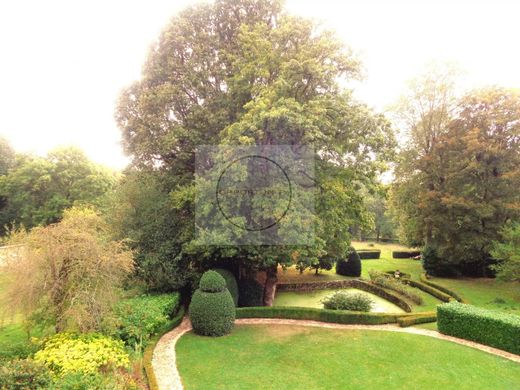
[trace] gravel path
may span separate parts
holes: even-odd
[[[450,336],[444,335],[436,331],[412,327],[402,328],[394,324],[382,325],[347,325],[305,320],[275,319],[238,319],[234,324],[245,325],[283,325],[308,326],[332,329],[361,330],[376,330],[389,331],[421,335],[446,340],[480,350],[520,363],[520,356],[494,348],[470,341]],[[178,339],[187,332],[191,330],[191,324],[187,316],[182,323],[176,328],[162,337],[157,344],[152,359],[152,364],[160,390],[176,390],[183,389],[182,382],[176,365],[175,346]]]

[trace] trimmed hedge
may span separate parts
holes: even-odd
[[[423,283],[411,280],[406,281],[410,286],[415,287],[427,293],[444,302],[449,302],[454,299],[454,298],[447,294],[433,287]]]
[[[359,254],[360,259],[380,259],[381,251],[380,249],[359,249],[361,250],[357,250],[358,256]]]
[[[411,277],[411,275],[407,273],[401,272],[400,271],[400,276],[399,280],[406,279],[410,279]],[[395,273],[395,271],[386,271],[385,274],[387,274],[395,279],[394,275]]]
[[[407,327],[418,324],[436,322],[437,318],[436,312],[424,312],[422,313],[416,313],[418,314],[398,318],[397,321],[401,327]]]
[[[520,316],[511,314],[498,312],[456,302],[451,302],[437,306],[438,328],[439,332],[448,335],[474,341],[510,352],[516,354],[520,354]]]
[[[153,352],[157,343],[164,334],[172,330],[181,324],[184,317],[185,313],[184,307],[181,307],[175,317],[170,321],[168,325],[163,328],[158,334],[151,339],[143,354],[143,365],[146,377],[147,377],[149,388],[151,390],[159,390],[157,379],[154,372],[152,364]]]
[[[414,257],[421,255],[421,251],[394,251],[392,252],[392,256],[395,260],[396,259],[413,258]]]
[[[196,334],[207,336],[222,336],[229,333],[233,327],[235,318],[235,306],[230,293],[227,289],[224,278],[218,273],[214,271],[208,271],[203,274],[200,282],[200,286],[193,295],[189,308],[189,315],[193,329]]]
[[[218,269],[214,269],[214,272],[215,271],[221,275],[224,279],[226,283],[227,288],[231,295],[235,304],[235,306],[238,306],[239,296],[238,284],[234,275],[231,271],[225,269],[219,268]]]
[[[456,300],[462,303],[469,303],[465,300],[459,295],[452,290],[449,289],[441,285],[435,283],[428,280],[425,274],[421,274],[420,278],[421,282],[438,290],[452,297]]]
[[[276,318],[302,320],[312,320],[331,323],[348,324],[363,324],[374,325],[381,324],[396,323],[398,318],[407,316],[406,314],[398,313],[368,313],[337,310],[319,309],[315,308],[297,307],[271,306],[273,307],[256,307],[238,308],[236,312],[238,318]]]
[[[340,275],[347,276],[359,277],[361,274],[361,263],[360,258],[358,254],[354,248],[350,247],[349,250],[349,254],[347,259],[341,259],[337,261],[336,268],[336,273]]]

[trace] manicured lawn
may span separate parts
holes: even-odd
[[[218,338],[203,337],[188,333],[181,338],[176,346],[179,371],[186,389],[383,389],[445,389],[450,388],[467,389],[516,388],[520,382],[520,364],[516,363],[467,347],[423,336],[380,331],[336,330],[294,326],[237,325],[230,335]]]

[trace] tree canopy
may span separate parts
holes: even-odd
[[[352,93],[341,85],[360,76],[360,62],[333,34],[307,20],[285,14],[279,1],[221,0],[209,5],[201,5],[189,8],[172,19],[153,46],[144,67],[142,79],[122,91],[115,116],[123,133],[125,151],[132,157],[133,169],[158,178],[162,194],[169,194],[170,204],[164,204],[164,215],[174,215],[176,232],[162,239],[177,247],[158,262],[165,264],[188,258],[192,267],[205,267],[204,262],[229,258],[255,269],[273,268],[278,264],[289,264],[301,257],[313,260],[326,255],[344,256],[350,241],[349,226],[363,218],[363,201],[358,190],[362,185],[372,186],[392,155],[394,138],[388,121],[352,98]],[[309,146],[314,150],[316,195],[315,242],[307,247],[280,246],[275,248],[206,246],[194,248],[189,245],[193,238],[193,213],[195,192],[195,151],[199,145],[278,145]],[[143,241],[137,240],[134,246],[147,258],[157,256],[157,252],[150,252]]]

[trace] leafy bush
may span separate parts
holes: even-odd
[[[4,365],[0,367],[0,389],[7,389],[11,390],[40,389],[48,388],[51,382],[51,375],[47,368],[42,364],[30,359],[17,359],[8,362]]]
[[[437,253],[436,249],[428,245],[423,249],[422,254],[422,264],[424,269],[428,274],[436,276],[452,276],[457,273],[452,264],[440,258]]]
[[[412,326],[418,324],[434,322],[437,320],[436,312],[424,312],[422,313],[416,313],[418,314],[403,317],[399,317],[397,321],[401,327],[407,327]]]
[[[313,308],[276,306],[268,307],[260,306],[262,307],[252,307],[238,308],[236,312],[238,318],[277,318],[320,321],[324,322],[346,324],[366,324],[370,325],[396,323],[398,318],[408,316],[401,313],[367,313]]]
[[[336,268],[336,273],[341,275],[359,277],[361,274],[361,262],[359,256],[354,248],[350,247],[348,257],[347,259],[341,259],[337,261]]]
[[[438,328],[441,333],[465,339],[474,341],[494,347],[516,354],[520,354],[520,316],[485,309],[453,301],[453,302],[442,304],[437,307]]]
[[[359,254],[360,259],[379,259],[381,254],[381,250],[379,249],[363,249],[361,250],[357,250],[358,256]]]
[[[209,292],[220,292],[226,290],[226,283],[224,279],[218,272],[210,270],[205,272],[202,276],[199,283],[199,287],[202,291]]]
[[[395,291],[400,294],[408,298],[415,303],[421,305],[423,302],[422,297],[417,294],[409,287],[404,284],[400,280],[390,277],[386,274],[374,270],[370,270],[369,275],[373,283],[381,287],[389,289]]]
[[[331,296],[325,298],[322,302],[325,309],[338,310],[344,310],[366,312],[370,312],[374,303],[372,299],[365,295],[357,293],[358,294],[350,294],[343,292],[336,292]]]
[[[259,282],[254,279],[241,279],[239,282],[239,306],[243,307],[256,306],[263,306],[263,300],[264,288]]]
[[[109,368],[124,367],[129,364],[129,357],[127,352],[125,351],[123,342],[96,333],[84,334],[59,333],[45,340],[42,344],[42,349],[35,353],[35,361],[42,363],[56,375],[61,376],[71,373],[77,372],[86,374],[91,373],[96,373],[101,368]]]
[[[221,268],[213,270],[217,272],[224,278],[227,288],[229,291],[231,295],[236,307],[238,304],[239,298],[239,294],[238,285],[235,277],[232,272],[229,271],[225,269],[219,269]]]
[[[393,251],[392,253],[392,257],[396,259],[407,258],[412,258],[421,255],[421,251]]]
[[[234,324],[235,316],[235,307],[232,296],[227,289],[224,278],[214,271],[208,271],[201,276],[200,287],[195,292],[192,298],[189,308],[189,314],[193,329],[197,334],[211,336],[221,336],[230,332]]]
[[[147,343],[151,336],[167,324],[172,316],[176,313],[179,305],[180,297],[180,293],[171,293],[173,294],[149,295],[145,295],[123,300],[116,306],[115,311],[117,319],[117,329],[115,335],[136,349],[139,349]]]
[[[399,271],[400,277],[398,278],[403,279],[410,279],[411,277],[411,275],[410,274]],[[387,271],[384,273],[390,276],[395,278],[395,272],[397,271]]]

